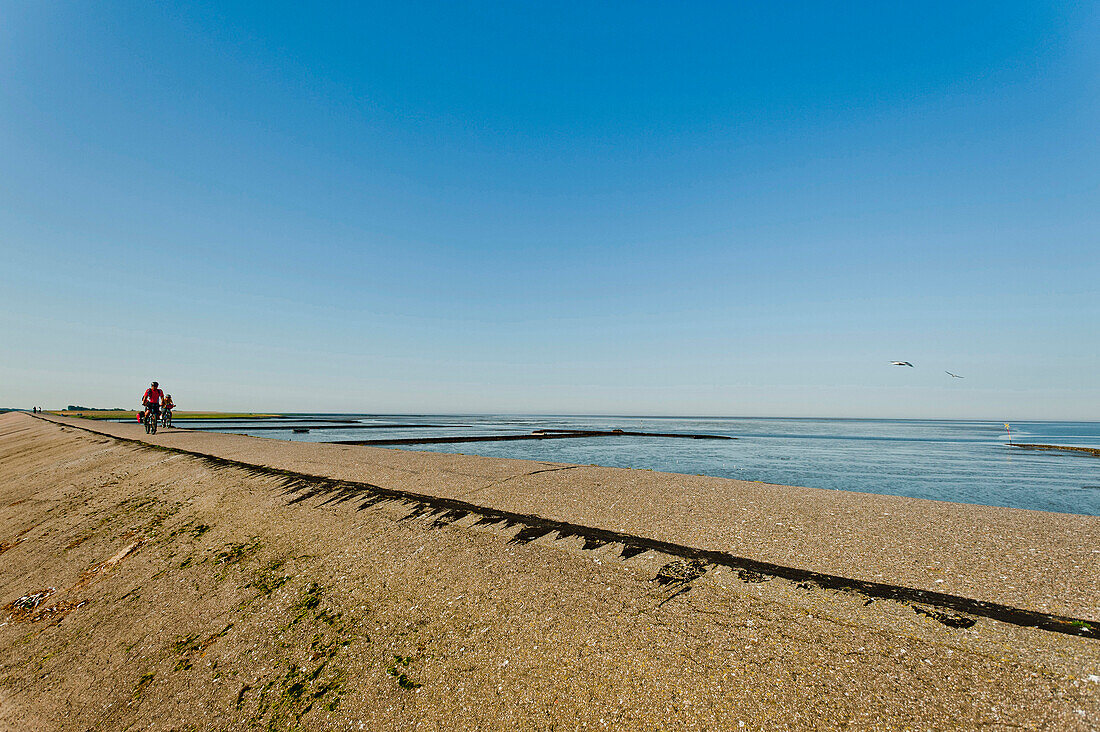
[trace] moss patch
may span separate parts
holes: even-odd
[[[252,538],[248,542],[240,543],[230,543],[213,557],[214,564],[221,565],[229,565],[236,564],[242,561],[259,549],[261,545],[257,538]]]
[[[412,681],[408,676],[406,671],[414,659],[408,656],[393,655],[391,661],[386,670],[387,674],[395,678],[397,683],[401,688],[410,690],[420,688],[422,684]]]
[[[292,579],[293,575],[281,572],[286,564],[286,559],[277,559],[270,562],[257,572],[247,587],[257,590],[259,596],[265,596],[269,595]]]

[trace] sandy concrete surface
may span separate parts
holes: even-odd
[[[980,619],[970,629],[948,627],[907,605],[711,568],[689,584],[655,582],[684,563],[653,551],[623,560],[611,545],[586,551],[578,539],[513,543],[515,529],[477,525],[475,517],[444,524],[390,501],[360,509],[355,502],[291,501],[271,477],[182,455],[153,451],[24,414],[0,417],[0,730],[150,729],[956,729],[960,728],[1097,729],[1100,722],[1100,641]],[[979,594],[1085,617],[1097,617],[1096,519],[630,471],[576,467],[169,431],[149,440],[249,462],[441,495],[734,551],[844,574],[924,582],[934,590]],[[144,439],[141,428],[73,421],[73,425]]]
[[[438,496],[461,498],[480,505],[599,527],[824,573],[953,594],[1049,613],[1100,621],[1100,518],[750,482],[699,476],[353,446],[307,443],[170,429],[149,438],[140,425],[74,420],[70,423],[122,436],[248,462]]]

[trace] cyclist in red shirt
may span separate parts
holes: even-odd
[[[150,388],[146,390],[142,398],[142,404],[146,411],[152,414],[153,418],[159,418],[160,408],[160,404],[164,397],[164,392],[159,388],[158,382],[153,381]]]

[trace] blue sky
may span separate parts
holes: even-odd
[[[0,343],[0,406],[134,405],[148,380],[160,379],[183,408],[408,412],[489,412],[1100,419],[1100,11],[1094,3],[339,3],[72,3],[8,2],[0,12]],[[914,370],[886,366],[892,359],[910,360]]]

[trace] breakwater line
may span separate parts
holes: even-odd
[[[1019,449],[1034,450],[1063,451],[1080,453],[1100,457],[1100,448],[1094,448],[1045,444],[1023,443],[1012,443],[1010,447]]]
[[[327,442],[334,444],[369,446],[386,446],[432,444],[448,444],[486,442],[501,442],[535,440],[548,440],[605,437],[650,437],[704,440],[735,440],[735,437],[721,435],[641,432],[618,430],[581,430],[545,429],[534,431],[529,434],[513,435],[492,435],[419,438],[399,438],[364,440],[333,440]]]

